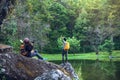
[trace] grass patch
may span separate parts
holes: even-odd
[[[71,60],[96,60],[96,56],[95,52],[90,52],[92,53],[87,53],[77,54],[79,53],[75,54],[68,54],[68,59]],[[60,54],[48,54],[42,53],[41,55],[49,61],[50,61],[53,60],[51,61],[56,60],[62,60],[62,55]],[[109,58],[109,54],[106,52],[100,52],[99,55],[99,60],[102,61],[109,61],[110,59]],[[113,56],[112,60],[115,61],[120,61],[120,51],[113,51],[112,56]]]

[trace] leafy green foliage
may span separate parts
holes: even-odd
[[[102,42],[103,43],[107,38],[107,37],[116,36],[120,33],[119,29],[120,23],[119,18],[120,20],[120,4],[119,6],[120,1],[118,0],[69,0],[23,0],[19,0],[13,11],[13,12],[3,23],[2,29],[0,32],[0,38],[1,42],[0,43],[8,43],[13,46],[17,48],[14,48],[17,50],[19,44],[18,42],[13,42],[14,40],[19,41],[19,39],[24,39],[22,38],[27,37],[35,41],[35,45],[37,49],[42,52],[42,51],[46,51],[52,53],[60,52],[61,50],[58,45],[58,41],[57,41],[59,37],[65,35],[63,36],[69,37],[72,39],[71,41],[71,45],[73,45],[73,47],[71,47],[70,52],[80,52],[76,45],[77,44],[72,44],[73,43],[72,41],[76,42],[75,41],[77,40],[79,44],[80,44],[79,41],[89,41],[96,50],[94,51],[99,51],[98,48]],[[91,49],[87,51],[89,51],[92,49],[91,45],[87,45],[89,46],[80,46],[82,50],[83,49],[87,50],[88,48]],[[97,29],[100,34],[99,38],[96,38],[98,34],[99,33],[94,33]],[[73,37],[76,39],[76,40],[74,40]],[[73,48],[77,48],[76,50]]]
[[[18,39],[16,36],[17,34],[17,25],[15,21],[13,20],[12,20],[8,23],[3,24],[4,28],[3,26],[1,33],[2,31],[3,38],[2,36],[3,41],[2,42],[9,45],[13,46],[14,50],[18,51],[19,50],[18,47],[19,49],[18,44],[19,44]],[[4,35],[5,35],[5,36],[4,37]]]
[[[114,43],[110,40],[105,40],[105,42],[102,46],[102,49],[107,51],[108,52],[110,53],[108,54],[112,54],[112,52],[114,48]]]

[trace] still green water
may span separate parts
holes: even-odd
[[[73,60],[69,61],[72,65],[75,70],[75,71],[79,77],[80,80],[120,80],[120,62],[105,61],[101,61],[95,60],[97,61],[83,60]],[[51,61],[57,64],[61,64],[61,61]]]

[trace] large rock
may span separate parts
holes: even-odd
[[[0,53],[3,53],[12,52],[12,50],[13,50],[11,46],[6,45],[2,44],[0,44]]]
[[[67,62],[67,63],[59,65],[58,65],[48,62],[42,60],[38,60],[30,58],[25,57],[21,55],[13,53],[12,51],[12,47],[7,45],[0,44],[0,80],[1,80],[5,77],[6,80],[33,80],[33,79],[36,80],[69,80],[73,79],[75,80],[79,80],[78,76],[77,75],[74,70],[74,69],[71,64]]]
[[[33,80],[37,77],[41,75],[43,75],[43,73],[48,72],[50,72],[52,70],[56,70],[60,72],[60,71],[64,74],[65,78],[67,75],[67,78],[70,74],[66,71],[60,66],[52,63],[40,60],[38,60],[30,58],[25,57],[21,55],[19,55],[11,52],[9,53],[4,53],[0,54],[0,70],[1,68],[0,72],[1,76],[0,75],[1,80],[2,80],[3,76],[6,76],[7,78],[7,80]],[[63,80],[61,79],[60,79],[58,80]]]

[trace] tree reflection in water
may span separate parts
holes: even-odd
[[[120,79],[119,74],[120,76],[120,62],[107,61],[103,61],[95,60],[97,61],[85,60],[73,60],[69,61],[75,69],[75,71],[78,75],[80,80],[118,80]],[[51,61],[56,63],[58,64],[62,63],[60,62],[62,61]]]
[[[85,62],[87,63],[80,65],[82,66],[81,73],[82,73],[81,76],[83,79],[84,80],[116,80],[115,74],[116,70],[116,67],[114,63],[112,62],[101,62],[97,60],[95,63],[89,63]]]

